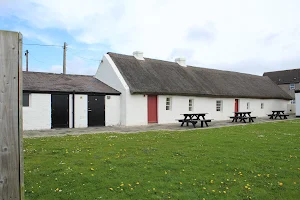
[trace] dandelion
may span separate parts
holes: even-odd
[[[135,183],[138,185],[141,183],[137,182]]]
[[[125,185],[122,183],[119,185],[123,187]]]
[[[235,182],[236,182],[236,179],[232,180]]]
[[[165,171],[165,174],[167,174],[167,171]]]
[[[149,188],[148,191],[149,192],[150,192]]]
[[[182,182],[179,183],[182,185]]]
[[[245,187],[244,185],[245,189],[249,189],[248,188],[247,184]]]
[[[110,191],[113,191],[113,188],[109,188]]]
[[[91,174],[91,176],[94,176],[94,174]]]
[[[153,192],[154,191],[157,189],[153,188]]]
[[[91,171],[94,171],[94,168],[90,168]]]
[[[226,194],[226,191],[223,191],[224,194]]]
[[[58,192],[59,190],[59,188],[56,188],[55,191]]]
[[[131,184],[128,184],[129,187],[131,187]]]
[[[206,190],[206,187],[203,187],[203,190]]]
[[[123,191],[123,188],[121,188],[120,191]]]
[[[132,191],[135,189],[131,188],[129,189]]]
[[[226,187],[227,190],[230,190],[228,189],[230,188]]]
[[[210,183],[213,184],[214,182],[214,180],[210,180]]]
[[[215,190],[212,190],[212,192],[215,192]]]
[[[283,183],[281,182],[279,182],[279,186],[283,186]]]
[[[256,175],[259,177],[262,175],[260,174]]]
[[[293,182],[293,184],[296,184],[296,182]]]

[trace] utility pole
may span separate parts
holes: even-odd
[[[66,56],[67,44],[68,43],[64,42],[64,46],[63,47],[64,51],[63,56],[63,74],[66,74]]]
[[[29,51],[27,49],[25,53],[26,59],[26,72],[30,71],[29,70],[28,65],[28,57]]]

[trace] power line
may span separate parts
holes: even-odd
[[[64,46],[58,45],[53,45],[39,44],[27,44],[23,43],[23,45],[27,45],[36,46],[43,46],[56,47],[62,47]]]
[[[100,62],[101,60],[102,59],[96,60],[98,59],[92,59],[84,57],[77,55],[72,52],[69,51],[71,54],[77,57],[87,60],[95,61]]]

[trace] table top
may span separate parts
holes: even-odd
[[[251,111],[247,111],[245,112],[233,112],[236,114],[248,114],[249,113],[250,115]]]
[[[182,115],[205,115],[209,113],[185,113],[183,114],[179,114]]]
[[[278,110],[276,111],[277,110],[271,112],[284,112],[284,110]]]

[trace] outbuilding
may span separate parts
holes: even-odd
[[[120,125],[120,92],[109,86],[92,76],[78,75],[61,74],[34,72],[23,72],[23,126],[24,130],[50,129],[53,128],[79,128],[93,126],[103,126]]]
[[[300,90],[295,90],[295,101],[296,107],[295,105],[296,109],[296,117],[300,117]]]
[[[130,55],[126,55],[114,53],[110,53],[105,54],[95,76],[99,80],[121,92],[120,98],[121,102],[120,119],[121,125],[145,125],[151,123],[175,123],[177,119],[182,118],[181,113],[208,113],[208,118],[218,120],[227,120],[232,116],[234,111],[251,111],[253,116],[261,117],[265,117],[273,110],[287,110],[287,105],[292,97],[275,84],[269,77],[212,69],[191,66],[187,66],[184,58],[179,58],[172,62],[148,58],[144,57],[142,52],[137,51]]]

